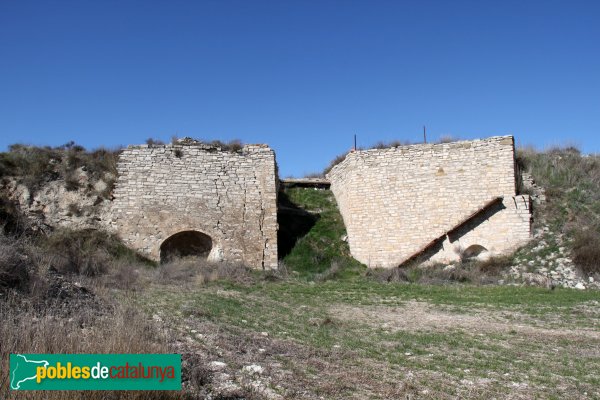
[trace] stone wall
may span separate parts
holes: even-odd
[[[126,244],[152,259],[159,260],[161,244],[167,239],[180,232],[197,231],[209,236],[212,240],[212,247],[208,259],[240,263],[253,267],[270,269],[277,267],[277,239],[276,168],[274,152],[267,145],[247,145],[238,151],[224,151],[217,147],[198,143],[154,146],[131,146],[124,150],[120,156],[118,167],[118,178],[114,191],[114,200],[111,207],[111,226]]]
[[[479,140],[437,144],[423,144],[352,152],[327,175],[347,228],[351,253],[358,260],[371,267],[390,267],[399,265],[437,238],[444,238],[444,234],[476,212],[493,198],[502,197],[501,205],[464,225],[459,232],[445,238],[443,245],[427,256],[440,262],[458,259],[460,251],[475,245],[482,246],[492,254],[505,252],[528,241],[530,233],[530,201],[528,196],[516,196],[514,137],[506,136]]]

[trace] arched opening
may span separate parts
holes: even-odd
[[[184,231],[175,234],[166,239],[160,246],[160,259],[162,264],[174,258],[179,257],[193,256],[206,259],[208,256],[212,248],[212,241],[211,237],[203,233],[196,231]]]
[[[475,244],[466,248],[463,252],[463,259],[472,259],[477,258],[484,257],[488,251],[486,248],[480,245],[476,244]]]

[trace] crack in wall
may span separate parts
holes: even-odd
[[[259,230],[262,236],[263,242],[261,254],[261,265],[264,270],[265,267],[265,251],[267,247],[268,239],[265,234],[263,227],[264,227],[264,220],[265,216],[264,203],[263,205],[264,200],[262,192],[260,183],[256,174],[256,169],[253,169],[254,175],[254,179],[256,183],[258,190],[260,201],[260,211],[258,223],[259,225]]]
[[[276,245],[276,204],[272,204],[277,183],[271,169],[274,161],[274,152],[265,145],[246,145],[244,154],[213,151],[208,151],[201,147],[189,146],[185,150],[186,163],[174,162],[169,145],[150,148],[142,145],[124,150],[119,161],[120,178],[115,190],[115,201],[111,208],[112,217],[110,221],[119,235],[133,248],[154,259],[158,258],[160,241],[178,231],[193,229],[209,233],[219,243],[224,259],[231,262],[242,262],[254,268],[269,268],[276,265],[276,250],[265,247]]]

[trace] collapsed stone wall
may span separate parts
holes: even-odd
[[[110,225],[126,244],[152,259],[159,260],[161,256],[161,245],[174,235],[184,232],[198,232],[211,238],[209,259],[240,263],[253,267],[270,269],[277,267],[277,239],[276,168],[274,151],[265,145],[247,145],[238,151],[225,151],[215,146],[195,143],[182,144],[130,146],[121,153],[118,166],[118,178],[114,189]]]
[[[351,252],[355,258],[370,267],[393,267],[401,264],[429,245],[432,241],[442,238],[441,245],[432,248],[433,254],[426,254],[430,260],[449,261],[458,259],[461,251],[479,246],[493,254],[503,253],[526,242],[530,237],[531,214],[529,196],[516,196],[514,141],[512,135],[488,139],[438,144],[423,144],[352,152],[327,175],[345,223]],[[500,205],[472,219],[467,220],[493,198],[502,197]],[[451,235],[444,235],[466,219],[459,230]]]

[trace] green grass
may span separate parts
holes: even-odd
[[[546,190],[547,202],[542,208],[537,210],[538,217],[542,216],[555,231],[567,233],[578,226],[572,222],[589,226],[597,225],[600,220],[600,156],[592,155],[584,157],[574,148],[556,148],[541,153],[531,149],[519,149],[518,154],[519,163],[529,172],[538,184]]]
[[[339,278],[350,278],[359,274],[366,268],[352,257],[351,257],[348,244],[340,239],[346,234],[346,230],[333,195],[329,190],[318,190],[307,188],[292,188],[285,191],[291,203],[312,213],[317,213],[319,218],[309,232],[297,242],[291,253],[284,258],[284,263],[301,277],[307,279],[312,279],[318,274],[324,273],[331,267],[333,262],[339,263],[341,269],[332,277]]]
[[[527,374],[531,386],[550,387],[566,380],[577,381],[584,391],[599,384],[599,377],[589,373],[590,368],[600,368],[600,359],[594,355],[598,340],[579,337],[568,339],[562,336],[532,337],[516,328],[490,332],[453,327],[437,329],[427,325],[405,330],[401,322],[393,330],[380,323],[370,323],[358,316],[343,317],[337,310],[346,307],[394,314],[399,309],[405,309],[418,301],[438,313],[460,316],[494,315],[498,322],[507,326],[541,328],[545,330],[583,328],[597,331],[600,327],[600,313],[596,312],[600,299],[596,292],[559,289],[552,291],[527,287],[428,286],[409,284],[386,284],[369,281],[365,277],[348,280],[335,280],[318,283],[302,281],[282,282],[263,282],[250,286],[219,282],[182,291],[175,287],[154,287],[136,300],[150,313],[161,312],[175,324],[190,324],[194,318],[207,319],[234,336],[264,332],[270,337],[299,344],[320,351],[330,350],[336,346],[352,355],[340,369],[355,363],[369,365],[376,363],[386,370],[409,369],[418,373],[444,374],[456,380],[489,378],[515,380]],[[441,382],[441,388],[448,393],[459,390],[451,384]],[[496,394],[506,394],[509,387],[503,384],[494,389]],[[591,313],[581,313],[586,309],[592,309]]]

